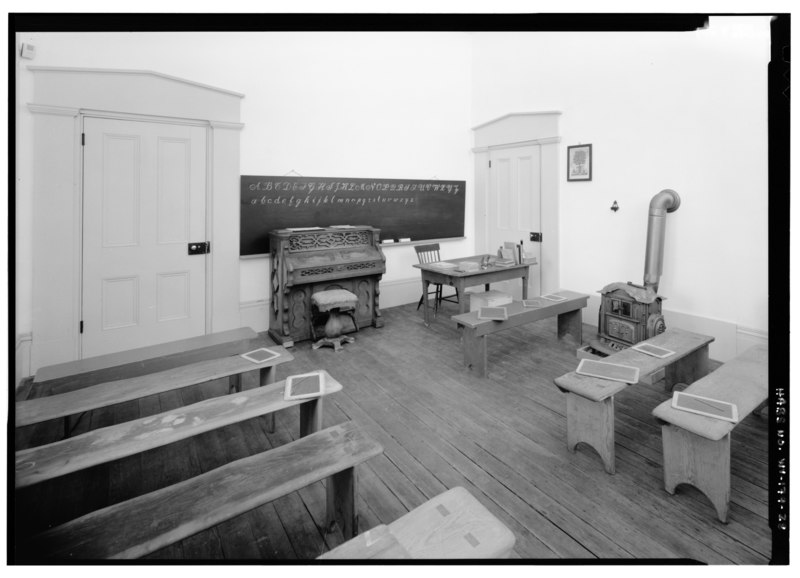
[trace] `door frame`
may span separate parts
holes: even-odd
[[[211,128],[208,122],[177,118],[121,113],[111,113],[100,111],[80,110],[78,117],[78,125],[82,135],[85,131],[85,119],[91,118],[158,124],[205,127],[205,189],[204,193],[205,211],[205,241],[210,242],[212,249],[215,245],[213,235],[213,215],[211,210],[213,191],[211,186],[212,170],[210,159],[211,145]],[[83,263],[84,249],[84,231],[83,222],[84,210],[85,146],[80,146],[80,166],[77,186],[80,192],[78,199],[76,214],[78,221],[75,225],[79,241],[76,245],[76,261],[78,269],[77,276],[78,281],[77,318],[83,320],[83,293],[85,280]],[[205,263],[205,274],[204,325],[206,334],[210,332],[213,313],[213,304],[210,297],[212,288],[213,272],[213,251],[204,255]],[[83,359],[83,332],[79,332],[78,341],[78,359]]]
[[[559,169],[558,143],[562,142],[558,132],[558,119],[561,113],[557,111],[510,113],[472,128],[475,145],[472,149],[475,175],[475,248],[478,253],[492,252],[488,244],[488,209],[491,173],[488,165],[491,151],[539,144],[541,177],[540,222],[542,237],[540,268],[542,294],[550,293],[560,289],[559,222],[558,177]]]
[[[213,241],[210,258],[210,290],[206,296],[211,318],[207,333],[241,327],[239,230],[240,166],[241,104],[244,94],[148,70],[78,68],[27,65],[20,73],[33,83],[32,98],[23,111],[32,120],[29,140],[21,144],[30,144],[28,173],[17,182],[18,195],[31,195],[31,229],[20,229],[30,245],[30,301],[21,305],[29,308],[31,323],[30,374],[44,366],[80,359],[80,277],[82,268],[78,260],[82,253],[80,232],[82,181],[81,114],[200,124],[207,127],[207,166],[211,176],[206,185],[212,193],[207,218],[212,225],[207,234]]]

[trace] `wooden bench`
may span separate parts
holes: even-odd
[[[503,306],[507,309],[508,319],[500,321],[478,319],[478,310],[458,315],[452,317],[461,331],[462,346],[465,365],[482,377],[486,377],[488,368],[487,336],[491,334],[555,316],[559,317],[557,333],[559,341],[569,337],[576,348],[582,344],[582,318],[581,309],[587,306],[588,295],[565,290],[556,293],[566,298],[564,301],[550,301],[540,297],[536,299],[543,305],[539,308],[526,308],[520,300]]]
[[[300,435],[304,436],[322,429],[322,397],[288,401],[284,399],[285,380],[276,383],[234,394],[209,399],[171,411],[94,430],[57,442],[17,451],[15,455],[15,485],[17,489],[80,470],[179,441],[201,433],[263,415],[267,415],[300,404]],[[326,372],[321,370],[325,377],[325,396],[340,391],[343,386]]]
[[[366,559],[481,559],[504,558],[510,555],[515,543],[515,535],[463,487],[455,487],[435,497],[388,525],[380,525],[320,556],[320,560]]]
[[[172,368],[74,389],[54,395],[17,402],[15,406],[15,426],[20,427],[60,418],[65,419],[65,437],[69,434],[68,417],[84,412],[226,377],[233,378],[231,389],[240,389],[240,375],[252,371],[259,371],[259,384],[263,386],[275,382],[276,365],[292,360],[293,356],[280,346],[270,345],[262,338],[246,340],[239,345],[246,344],[250,349],[267,346],[280,355],[272,360],[257,364],[244,358],[238,353],[228,353],[227,356],[178,365]],[[270,421],[270,430],[273,425]]]
[[[338,524],[347,539],[357,535],[356,488],[355,466],[383,452],[381,445],[367,437],[350,421],[309,435],[282,446],[232,462],[198,476],[93,512],[37,535],[29,543],[18,545],[17,554],[33,562],[136,558],[146,555],[316,482],[327,478],[326,526]]]
[[[612,475],[615,471],[614,428],[614,396],[627,388],[630,384],[570,372],[555,379],[555,383],[560,390],[566,393],[567,433],[567,448],[574,453],[578,443],[582,442],[594,448],[602,459],[606,472]],[[673,355],[666,358],[657,358],[630,348],[618,352],[609,356],[601,361],[639,368],[639,383],[652,374],[664,369],[665,389],[670,390],[678,383],[690,384],[708,373],[708,346],[715,338],[673,328],[645,341],[673,351]]]
[[[249,327],[243,327],[150,346],[47,366],[37,369],[33,380],[34,390],[41,395],[52,395],[111,381],[135,377],[178,367],[199,361],[231,355],[245,353],[261,346],[257,333]]]
[[[674,495],[677,485],[684,483],[693,485],[705,494],[713,504],[720,521],[727,522],[730,491],[730,434],[738,423],[761,406],[768,398],[768,348],[765,344],[752,347],[687,388],[685,392],[734,404],[737,408],[739,421],[735,423],[684,411],[673,408],[671,400],[665,401],[653,410],[653,414],[662,426],[662,434],[665,490]]]

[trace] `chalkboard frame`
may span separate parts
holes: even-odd
[[[276,229],[349,225],[356,226],[368,225],[381,230],[381,240],[392,240],[396,244],[436,240],[464,239],[466,181],[440,180],[242,175],[240,183],[240,257],[254,257],[266,255],[269,251],[269,232]]]

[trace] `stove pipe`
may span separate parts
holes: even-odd
[[[680,204],[680,198],[676,192],[666,188],[654,196],[650,201],[644,275],[644,287],[651,287],[657,294],[663,263],[663,253],[666,219],[666,214],[676,211]]]

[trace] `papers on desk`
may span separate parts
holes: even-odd
[[[722,420],[734,423],[738,423],[738,409],[736,405],[723,401],[696,395],[684,392],[674,392],[672,402],[672,407],[676,409]]]
[[[618,364],[587,359],[582,359],[576,371],[577,374],[600,378],[632,384],[636,384],[639,380],[639,368],[635,367]]]
[[[297,400],[317,397],[323,394],[325,390],[325,383],[324,374],[319,371],[309,373],[290,376],[286,379],[286,383],[284,393],[284,400]]]
[[[480,267],[479,263],[474,261],[462,261],[457,264],[456,270],[463,272],[470,272],[479,271]]]
[[[563,296],[555,294],[548,294],[547,295],[543,295],[539,296],[543,299],[544,299],[557,302],[566,300],[567,298]]]
[[[435,262],[430,263],[430,266],[445,270],[449,270],[456,269],[457,265],[454,263],[443,261]]]
[[[240,355],[241,357],[257,364],[272,360],[281,355],[279,353],[267,348],[260,348]]]
[[[668,349],[644,342],[639,342],[630,348],[654,357],[661,358],[665,358],[674,354],[675,352]]]

